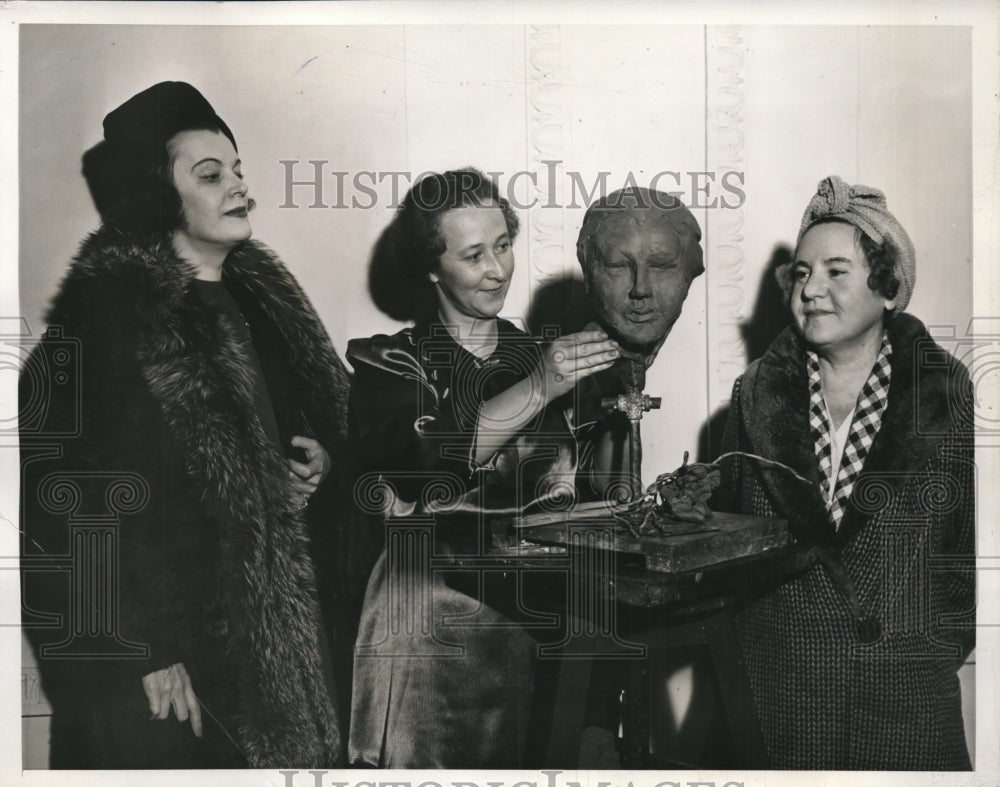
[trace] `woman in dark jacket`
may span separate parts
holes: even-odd
[[[914,249],[906,232],[887,209],[882,192],[830,177],[822,181],[804,216],[794,259],[777,272],[796,320],[736,382],[723,448],[750,452],[787,465],[810,482],[744,459],[722,484],[737,511],[786,518],[799,549],[779,573],[758,577],[758,593],[739,618],[752,688],[773,766],[780,769],[934,770],[969,769],[957,672],[974,644],[974,476],[971,385],[965,367],[936,344],[919,321],[904,312],[916,279]]]
[[[337,764],[341,745],[310,557],[309,522],[341,473],[348,378],[319,319],[296,280],[269,249],[250,239],[249,200],[233,134],[195,88],[168,81],[136,95],[104,118],[104,140],[84,156],[84,168],[103,226],[84,241],[51,307],[48,332],[22,375],[23,548],[25,622],[37,651],[44,687],[53,707],[51,765],[63,768],[322,767]],[[38,408],[29,401],[41,372],[71,383],[52,386]]]
[[[361,507],[384,514],[373,527],[386,527],[389,543],[376,564],[367,588],[356,654],[349,754],[352,763],[388,768],[515,767],[524,762],[525,727],[532,699],[534,639],[517,622],[514,603],[498,610],[488,585],[481,589],[478,573],[449,570],[447,556],[456,543],[480,544],[482,517],[492,512],[519,510],[532,502],[563,497],[574,483],[579,459],[571,414],[556,401],[581,379],[613,365],[618,347],[599,329],[562,337],[545,348],[500,317],[514,267],[512,245],[518,229],[517,217],[483,173],[469,169],[427,176],[413,186],[398,216],[405,265],[411,276],[434,288],[436,315],[396,334],[351,341],[347,355],[355,370],[350,402],[350,445],[360,475],[355,497]]]

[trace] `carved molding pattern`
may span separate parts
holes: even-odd
[[[528,196],[528,241],[532,291],[549,281],[561,278],[570,271],[576,254],[566,254],[564,232],[564,212],[561,207],[544,207],[554,194],[557,205],[561,205],[561,178],[551,179],[555,173],[562,173],[564,142],[564,118],[568,116],[563,87],[558,78],[562,65],[561,34],[558,25],[527,26],[525,47],[527,88],[527,171],[535,173],[535,182]],[[556,166],[546,162],[559,162]]]
[[[707,210],[707,273],[711,278],[708,296],[709,328],[708,360],[712,371],[709,394],[711,412],[728,402],[733,381],[745,368],[746,358],[741,328],[746,298],[745,276],[744,209],[739,208]],[[708,26],[706,32],[706,93],[707,169],[720,174],[728,170],[746,173],[745,131],[746,117],[746,50],[743,28],[739,26]]]

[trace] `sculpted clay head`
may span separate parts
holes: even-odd
[[[651,360],[678,317],[692,281],[704,271],[700,228],[693,215],[678,199],[666,193],[633,187],[613,192],[589,207],[577,242],[577,256],[583,268],[586,287],[599,320],[612,337],[631,351],[641,353]]]

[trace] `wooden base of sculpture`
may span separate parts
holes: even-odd
[[[498,523],[493,529],[493,545],[512,547],[516,544],[562,545],[569,546],[586,542],[589,548],[611,551],[619,555],[641,555],[647,569],[658,572],[677,573],[699,570],[735,560],[750,558],[788,543],[787,525],[783,520],[717,512],[701,523],[690,523],[663,517],[656,523],[662,532],[635,537],[629,533],[626,523],[617,518],[605,502],[578,506],[571,511],[528,514]]]

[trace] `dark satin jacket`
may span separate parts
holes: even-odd
[[[370,492],[376,482],[388,484],[396,491],[394,513],[457,511],[499,511],[517,508],[564,493],[572,487],[579,458],[571,407],[550,406],[520,430],[519,434],[482,464],[475,462],[475,437],[481,406],[487,401],[529,375],[539,361],[538,343],[504,319],[498,319],[498,346],[488,359],[479,359],[457,344],[443,325],[424,323],[390,336],[382,335],[350,341],[347,356],[355,370],[350,399],[349,444],[359,479],[358,493]]]
[[[489,359],[478,359],[457,344],[442,325],[422,324],[395,334],[351,341],[347,355],[355,370],[350,399],[349,445],[359,475],[354,498],[366,515],[369,534],[391,533],[368,581],[356,650],[349,755],[351,763],[387,768],[508,768],[522,765],[533,686],[535,643],[530,634],[505,611],[515,597],[510,588],[483,596],[460,579],[466,574],[440,567],[441,543],[454,555],[456,535],[447,525],[458,524],[459,536],[478,535],[479,515],[519,509],[543,500],[553,505],[571,501],[579,456],[568,406],[553,402],[483,464],[475,462],[475,434],[482,404],[530,374],[540,358],[538,344],[505,320],[498,320],[498,345]],[[433,520],[433,538],[424,550],[410,551],[387,527],[386,514],[411,517],[417,528]],[[430,570],[428,552],[433,553],[437,568]]]

